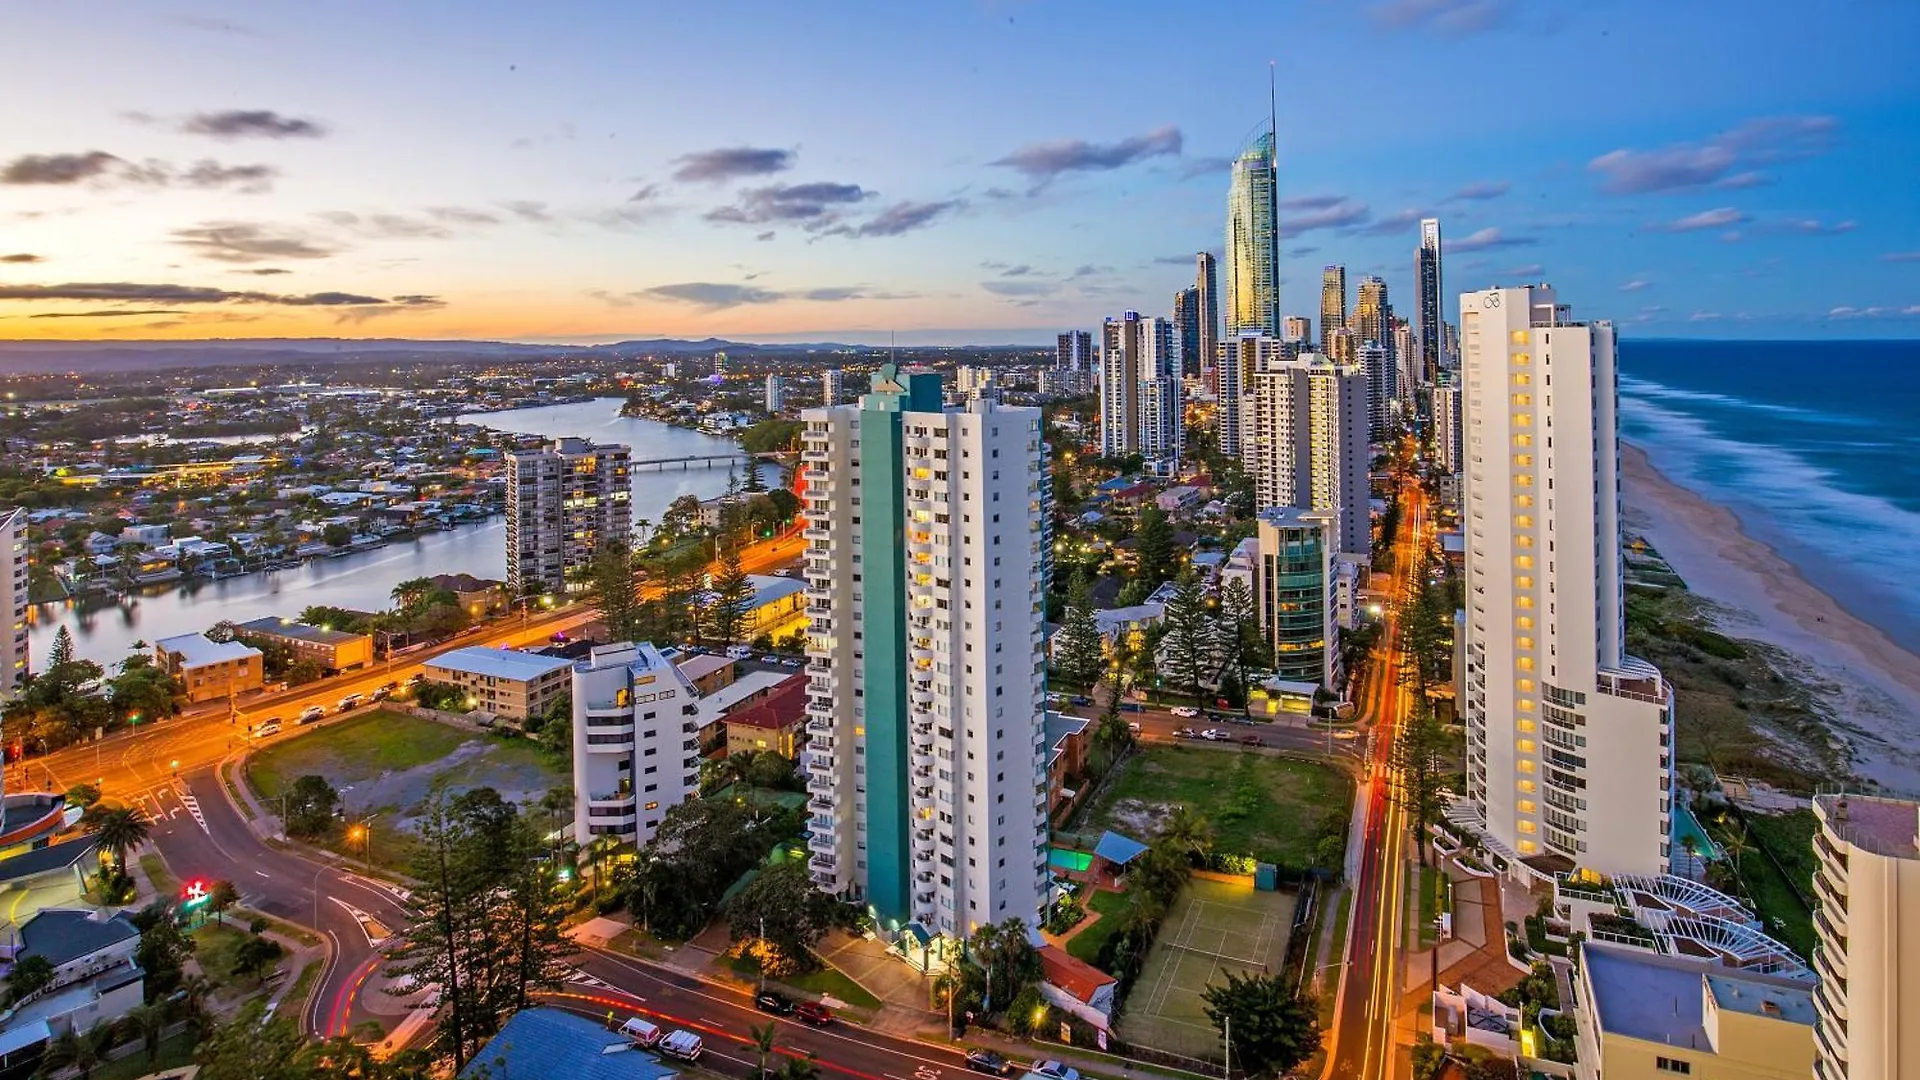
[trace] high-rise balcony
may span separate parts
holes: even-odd
[[[837,804],[830,798],[819,796],[815,796],[806,803],[806,809],[811,813],[817,816],[831,817],[837,813]]]
[[[823,737],[829,737],[833,735],[835,727],[831,720],[825,719],[813,719],[806,724],[806,731],[811,738],[817,739]]]
[[[806,766],[807,771],[815,775],[830,775],[833,771],[833,763],[828,756],[810,754],[807,758]]]
[[[806,786],[807,792],[811,795],[823,798],[832,798],[836,792],[835,778],[829,774],[810,773]]]
[[[910,755],[910,765],[915,770],[916,775],[929,776],[936,765],[936,760],[931,750],[931,743],[929,742],[925,751],[915,746]]]
[[[586,749],[589,754],[621,754],[630,755],[635,748],[635,737],[630,728],[623,732],[601,734],[589,731],[586,740]]]
[[[825,541],[830,539],[830,534],[829,530],[823,527],[810,525],[808,528],[804,529],[802,534],[805,539],[810,540],[814,540]]]
[[[831,832],[823,831],[817,831],[809,838],[808,847],[811,852],[830,854],[837,852],[837,840]]]

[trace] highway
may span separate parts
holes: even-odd
[[[1391,762],[1397,725],[1412,709],[1411,695],[1399,679],[1404,660],[1400,637],[1401,609],[1418,585],[1412,581],[1426,523],[1424,497],[1416,483],[1402,484],[1400,535],[1394,539],[1393,573],[1386,589],[1385,623],[1356,702],[1361,716],[1372,724],[1375,734],[1362,795],[1366,808],[1363,844],[1333,1022],[1329,1032],[1327,1077],[1373,1080],[1394,1075],[1398,1068],[1393,1025],[1400,998],[1401,963],[1404,940],[1406,825],[1404,810],[1391,796]]]

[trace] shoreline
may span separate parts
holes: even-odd
[[[1774,549],[1748,534],[1736,513],[1663,475],[1640,446],[1621,442],[1622,486],[1628,529],[1645,537],[1697,597],[1710,602],[1716,627],[1732,636],[1753,640],[1785,652],[1818,677],[1810,688],[1832,711],[1836,735],[1850,744],[1854,774],[1895,794],[1920,795],[1920,656],[1898,644],[1884,631],[1848,611],[1838,600],[1809,583],[1796,567]]]

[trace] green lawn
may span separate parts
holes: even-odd
[[[183,1032],[160,1041],[156,1062],[150,1066],[143,1045],[131,1055],[96,1067],[91,1074],[93,1080],[136,1080],[157,1071],[181,1067],[192,1064],[197,1045],[190,1033]]]
[[[826,994],[855,1007],[871,1010],[880,1008],[882,1002],[845,974],[832,966],[823,964],[820,968],[810,972],[773,979],[767,981],[799,991],[815,994]],[[727,959],[728,964],[735,973],[745,978],[758,978],[758,965],[752,957],[740,956]]]
[[[170,899],[178,895],[179,882],[168,869],[160,856],[156,853],[150,852],[139,856],[139,864],[160,897]]]
[[[333,779],[347,774],[368,776],[409,769],[441,759],[475,736],[444,724],[399,713],[380,710],[273,745],[248,759],[247,772],[253,787],[265,798],[274,798],[293,777],[317,773]],[[525,752],[538,755],[530,745]]]
[[[311,961],[304,965],[284,999],[283,1009],[291,1009],[297,1016],[318,979],[321,965],[319,961]]]
[[[237,988],[238,984],[231,974],[234,955],[239,945],[248,936],[243,928],[231,924],[222,925],[210,920],[205,925],[193,931],[191,935],[195,943],[194,957],[208,979],[225,988]]]
[[[1135,756],[1087,814],[1081,832],[1094,833],[1110,828],[1143,840],[1151,838],[1159,821],[1176,806],[1191,806],[1211,824],[1216,834],[1215,850],[1225,854],[1244,854],[1298,873],[1316,866],[1339,867],[1353,798],[1352,780],[1340,770],[1317,762],[1249,752],[1235,753],[1200,747],[1154,746]]]
[[[1749,815],[1748,849],[1736,868],[1750,900],[1765,923],[1767,932],[1789,946],[1803,958],[1810,958],[1816,942],[1810,910],[1760,846],[1787,842],[1796,823],[1759,815]],[[1713,840],[1724,848],[1729,834],[1729,827],[1715,819],[1703,823]],[[1800,882],[1801,888],[1810,888],[1811,830],[1804,839],[1808,876]],[[1789,866],[1796,866],[1790,856],[1781,860]],[[1812,813],[1802,812],[1808,823],[1812,823]]]
[[[1091,963],[1095,963],[1104,944],[1118,929],[1130,902],[1124,894],[1103,890],[1096,890],[1086,900],[1086,906],[1101,917],[1067,942],[1066,947],[1068,953],[1078,959]]]
[[[1415,866],[1416,878],[1413,886],[1418,903],[1417,912],[1420,942],[1422,946],[1431,946],[1437,938],[1435,919],[1440,907],[1443,878],[1439,870],[1432,866]]]

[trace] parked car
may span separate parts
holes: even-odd
[[[1249,734],[1241,737],[1239,740],[1241,744],[1249,746],[1260,746],[1264,745],[1261,739],[1256,735]]]
[[[1227,741],[1230,737],[1227,732],[1220,729],[1209,728],[1201,732],[1199,737],[1204,740],[1209,741]]]
[[[799,658],[791,657],[786,657],[780,660],[781,667],[792,668],[800,667],[802,662]]]
[[[662,1028],[640,1017],[632,1017],[625,1022],[620,1029],[620,1033],[628,1037],[636,1047],[651,1048],[660,1042],[665,1033]]]
[[[268,719],[254,728],[253,734],[257,737],[263,738],[278,734],[282,731],[282,719],[276,716]]]
[[[1200,709],[1190,706],[1177,706],[1170,709],[1170,712],[1175,716],[1183,718],[1196,718],[1200,716]]]
[[[656,1048],[661,1053],[688,1063],[698,1060],[703,1051],[703,1045],[699,1036],[684,1030],[675,1030],[667,1035],[658,1042]]]
[[[1074,695],[1070,700],[1072,705],[1077,706],[1089,706],[1093,704],[1093,699],[1085,695]]]
[[[761,662],[767,664],[778,664],[782,658],[775,654],[764,654],[759,658]]]
[[[1080,1075],[1077,1070],[1059,1061],[1048,1059],[1034,1062],[1030,1071],[1061,1080],[1080,1080]]]
[[[309,724],[324,718],[325,714],[324,708],[316,705],[306,708],[299,716],[297,722],[301,724]]]
[[[975,1050],[966,1055],[966,1065],[969,1070],[999,1076],[1009,1075],[1013,1068],[1012,1063],[1000,1055],[990,1050]]]
[[[1190,727],[1183,726],[1177,729],[1173,732],[1174,739],[1195,739],[1200,738],[1200,734]]]
[[[417,685],[425,681],[425,677],[424,672],[416,672],[407,679],[407,685]]]
[[[834,1021],[835,1015],[831,1009],[821,1003],[809,1001],[800,1003],[795,1007],[794,1014],[796,1018],[803,1022],[816,1026],[825,1027]]]
[[[736,660],[742,660],[747,659],[752,655],[750,647],[746,645],[732,645],[727,647],[726,654],[728,658]]]
[[[384,685],[373,690],[370,695],[371,700],[376,701],[386,700],[393,693],[392,688]]]
[[[346,712],[360,706],[363,702],[363,695],[354,692],[340,699],[337,707],[339,712]]]
[[[795,1003],[784,995],[774,991],[761,991],[754,999],[755,1006],[761,1011],[783,1016],[793,1014],[795,1010]]]
[[[1128,727],[1131,734],[1138,735],[1143,731],[1139,721],[1129,721]]]

